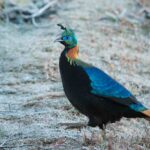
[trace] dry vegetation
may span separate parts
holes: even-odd
[[[7,150],[11,149],[16,150],[34,150],[38,149],[45,150],[54,149],[69,150],[73,149],[78,150],[97,150],[101,149],[118,150],[150,150],[150,122],[143,119],[128,119],[124,118],[119,122],[107,125],[106,136],[104,139],[102,131],[97,128],[86,127],[81,129],[75,128],[67,128],[66,124],[75,123],[83,123],[87,121],[85,117],[76,111],[70,104],[64,95],[58,69],[58,62],[60,53],[63,47],[53,42],[58,32],[57,23],[61,23],[66,24],[72,27],[76,30],[80,45],[80,57],[86,61],[91,63],[103,69],[130,89],[137,97],[141,101],[150,108],[150,39],[150,0],[93,0],[73,0],[69,1],[65,0],[5,0],[0,0],[0,150]]]

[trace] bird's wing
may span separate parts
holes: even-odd
[[[83,68],[84,72],[85,71],[89,78],[91,87],[91,93],[101,97],[105,97],[110,100],[112,100],[115,102],[128,106],[132,109],[136,111],[142,111],[146,109],[141,103],[137,101],[135,97],[133,96],[131,92],[130,92],[123,86],[119,83],[104,72],[101,70],[93,66],[87,64],[83,62],[78,60],[76,64]]]

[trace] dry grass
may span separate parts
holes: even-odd
[[[76,30],[80,45],[80,58],[101,68],[118,80],[134,93],[140,101],[150,108],[150,103],[149,99],[150,95],[150,63],[149,59],[150,53],[149,49],[150,45],[149,39],[150,35],[149,28],[149,20],[145,14],[141,13],[141,9],[145,9],[145,6],[138,6],[137,2],[129,0],[97,0],[93,1],[89,0],[74,0],[70,1],[63,1],[56,14],[48,18],[42,19],[42,26],[49,24],[49,28],[36,28],[28,24],[16,24],[0,22],[0,100],[0,147],[4,149],[22,149],[26,150],[41,149],[53,149],[68,150],[73,149],[78,150],[82,149],[89,150],[103,150],[107,149],[112,150],[150,150],[150,122],[143,119],[128,119],[124,118],[119,122],[113,124],[109,124],[106,129],[106,137],[102,136],[101,129],[88,127],[80,128],[67,128],[67,123],[82,123],[87,122],[87,118],[74,109],[70,104],[64,95],[58,68],[58,58],[63,47],[53,42],[58,32],[57,23],[61,23],[68,24]],[[0,10],[2,5],[0,4]]]

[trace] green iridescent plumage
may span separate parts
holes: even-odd
[[[69,48],[72,48],[76,46],[77,44],[77,39],[75,34],[73,30],[65,27],[63,25],[59,24],[57,25],[60,26],[62,30],[64,30],[61,35],[61,38],[62,42],[60,42]]]

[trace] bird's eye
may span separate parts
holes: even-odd
[[[71,40],[71,37],[70,36],[67,36],[63,37],[64,42],[66,40]]]
[[[66,40],[70,39],[69,38],[69,36],[66,36]]]

